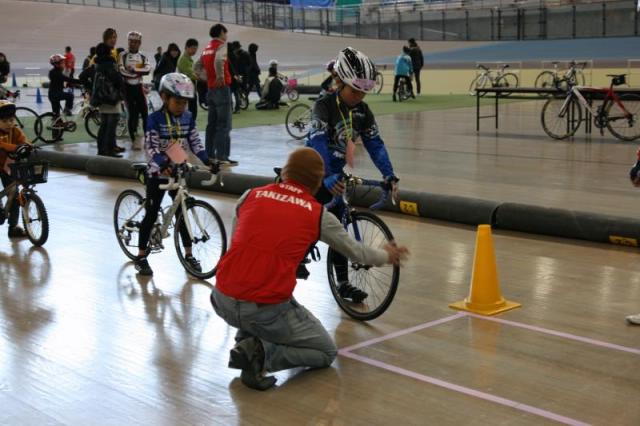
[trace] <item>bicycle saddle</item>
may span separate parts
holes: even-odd
[[[133,163],[131,166],[132,169],[136,171],[146,171],[148,167],[148,165],[147,163],[137,162],[138,163]]]
[[[608,77],[612,77],[612,85],[617,86],[626,84],[626,75],[628,74],[607,74]]]

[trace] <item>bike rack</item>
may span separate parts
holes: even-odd
[[[627,59],[627,82],[629,86],[640,86],[640,59]],[[637,79],[637,85],[635,83]]]
[[[558,71],[561,76],[569,69],[569,64],[573,61],[577,63],[586,63],[584,67],[580,68],[585,78],[585,85],[588,86],[592,84],[593,80],[593,75],[594,59],[578,59],[577,58],[570,60],[541,60],[541,71],[554,71],[554,63],[558,63]]]

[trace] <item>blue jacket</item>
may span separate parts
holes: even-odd
[[[362,102],[351,109],[351,115],[346,105],[337,100],[338,92],[319,99],[314,106],[312,117],[312,127],[306,144],[320,153],[324,161],[325,169],[325,175],[324,184],[326,188],[332,187],[340,176],[346,163],[345,155],[346,151],[346,138],[347,132],[345,127],[351,127],[353,132],[353,139],[361,138],[364,146],[373,162],[385,178],[394,176],[393,168],[387,150],[381,137],[373,114],[366,103]],[[352,116],[352,123],[345,123],[344,118]]]
[[[185,111],[180,117],[173,117],[163,107],[161,110],[153,113],[148,117],[145,135],[145,149],[149,158],[148,167],[148,174],[151,176],[158,173],[162,167],[169,165],[171,161],[165,152],[168,148],[172,140],[177,140],[181,145],[185,152],[191,151],[204,163],[208,163],[208,156],[201,140],[193,118],[191,112]],[[171,123],[167,123],[167,114],[168,116]]]
[[[410,76],[413,72],[413,68],[411,59],[409,55],[403,53],[397,57],[395,65],[395,75]]]

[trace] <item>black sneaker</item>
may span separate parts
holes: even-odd
[[[272,387],[277,381],[275,377],[265,376],[263,372],[265,356],[263,346],[259,339],[252,337],[241,341],[231,350],[230,355],[229,368],[242,368],[241,379],[242,383],[253,389],[264,391]]]
[[[200,262],[192,255],[187,255],[186,257],[185,255],[185,260],[193,270],[198,271],[196,272],[201,272],[202,270]]]
[[[340,296],[344,299],[350,299],[354,303],[360,303],[368,297],[367,293],[360,289],[347,283],[341,283],[338,288],[338,292]]]
[[[149,276],[153,275],[153,272],[149,264],[146,256],[142,257],[138,257],[134,262],[135,268],[139,273],[141,275],[145,276]]]
[[[14,227],[9,227],[8,233],[8,237],[11,238],[24,238],[28,235],[26,233],[21,227],[17,226],[12,226]]]
[[[239,165],[239,162],[231,159],[227,159],[225,160],[228,165],[233,167]]]

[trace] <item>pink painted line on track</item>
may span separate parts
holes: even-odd
[[[606,348],[630,353],[640,355],[640,349],[619,345],[568,333],[522,323],[514,321],[491,317],[484,316],[467,312],[464,315],[485,320],[491,321],[538,332],[585,343]]]
[[[351,351],[365,347],[400,336],[408,334],[441,324],[457,319],[467,315],[462,312],[450,316],[429,322],[409,328],[401,330],[379,337],[375,338],[350,346],[340,349],[339,353]]]
[[[587,423],[528,405],[504,398],[448,382],[398,367],[379,361],[355,354],[343,349],[339,352],[343,356],[414,379],[431,384],[453,391],[495,403],[568,425],[573,426],[585,426],[589,424]]]

